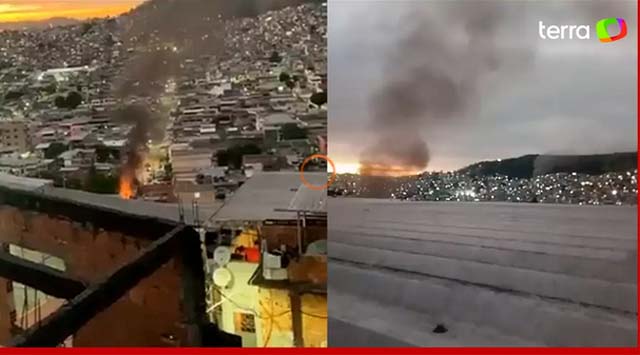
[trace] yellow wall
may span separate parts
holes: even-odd
[[[292,323],[289,294],[287,290],[278,290],[260,289],[258,293],[259,295],[259,313],[261,317],[257,331],[258,333],[258,344],[262,346],[271,347],[292,347],[294,342],[293,336]],[[302,314],[303,339],[305,347],[326,347],[327,337],[327,298],[323,295],[316,295],[306,294],[301,297],[303,316]]]
[[[302,318],[304,347],[327,347],[327,295],[322,295],[306,294],[302,296],[302,307],[303,313]]]
[[[268,347],[293,347],[293,342],[292,319],[290,309],[290,303],[288,291],[284,290],[263,289],[259,289],[258,294],[259,301],[258,310],[260,316],[259,327],[257,327],[258,337],[257,341],[259,346]]]

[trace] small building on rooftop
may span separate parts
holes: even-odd
[[[225,297],[219,295],[211,301],[220,307],[212,312],[218,319],[222,330],[242,336],[244,345],[261,346],[265,345],[282,347],[311,345],[320,346],[327,330],[327,304],[326,285],[327,275],[326,252],[327,223],[326,216],[326,191],[311,189],[301,181],[300,172],[260,172],[247,180],[210,219],[209,223],[234,230],[231,242],[226,245],[213,244],[212,249],[229,248],[233,260],[221,268],[212,263],[214,277],[217,272],[232,275],[234,282],[227,288],[217,285],[216,289],[232,298],[233,302],[225,301]],[[327,173],[305,173],[305,180],[320,187],[327,182]],[[238,324],[239,320],[245,320],[254,325],[254,333],[246,334]],[[276,314],[275,319],[254,317],[253,314]],[[271,330],[272,322],[277,322],[280,326]],[[250,306],[251,312],[245,307],[239,309],[238,304]],[[249,253],[259,258],[248,258]]]

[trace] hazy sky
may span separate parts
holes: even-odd
[[[0,0],[0,22],[26,21],[39,20],[55,17],[65,17],[81,19],[95,17],[102,17],[119,14],[127,11],[144,1],[142,0]]]
[[[471,90],[465,91],[470,97],[465,111],[431,123],[428,117],[415,129],[427,142],[431,157],[427,170],[451,170],[481,160],[513,157],[531,153],[584,154],[636,150],[636,80],[636,31],[637,25],[635,1],[620,2],[608,6],[604,1],[586,2],[514,2],[505,1],[492,43],[497,49],[520,53],[523,59],[506,58],[499,69],[488,73],[472,71],[477,77]],[[415,18],[428,19],[423,29],[437,31],[441,44],[420,48],[411,63],[442,61],[441,51],[454,54],[450,63],[438,63],[457,80],[465,80],[465,67],[473,66],[476,54],[467,49],[473,46],[464,38],[464,6],[442,1],[343,1],[331,0],[329,4],[329,103],[329,154],[341,171],[355,171],[361,152],[369,145],[376,144],[372,124],[372,98],[387,79],[386,72],[397,72],[393,58],[403,57],[396,44],[406,36]],[[592,25],[591,40],[541,40],[538,34],[538,21],[545,24]],[[599,18],[624,17],[628,26],[628,38],[612,43],[600,43],[595,36],[595,24]]]

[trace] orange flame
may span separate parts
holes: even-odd
[[[410,176],[415,175],[420,173],[420,168],[413,166],[404,167],[406,166],[395,166],[382,164],[370,163],[361,163],[358,171],[360,175],[365,176],[399,177]]]
[[[134,194],[133,187],[133,178],[128,174],[124,174],[120,176],[119,190],[119,194],[121,198],[126,199],[132,199]]]

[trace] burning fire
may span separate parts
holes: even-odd
[[[121,198],[126,199],[132,199],[134,195],[134,178],[129,174],[122,174],[120,178],[119,187],[119,194]]]
[[[422,171],[416,167],[412,166],[394,166],[382,164],[366,163],[361,163],[359,169],[359,174],[365,176],[399,177],[415,175],[419,174]]]

